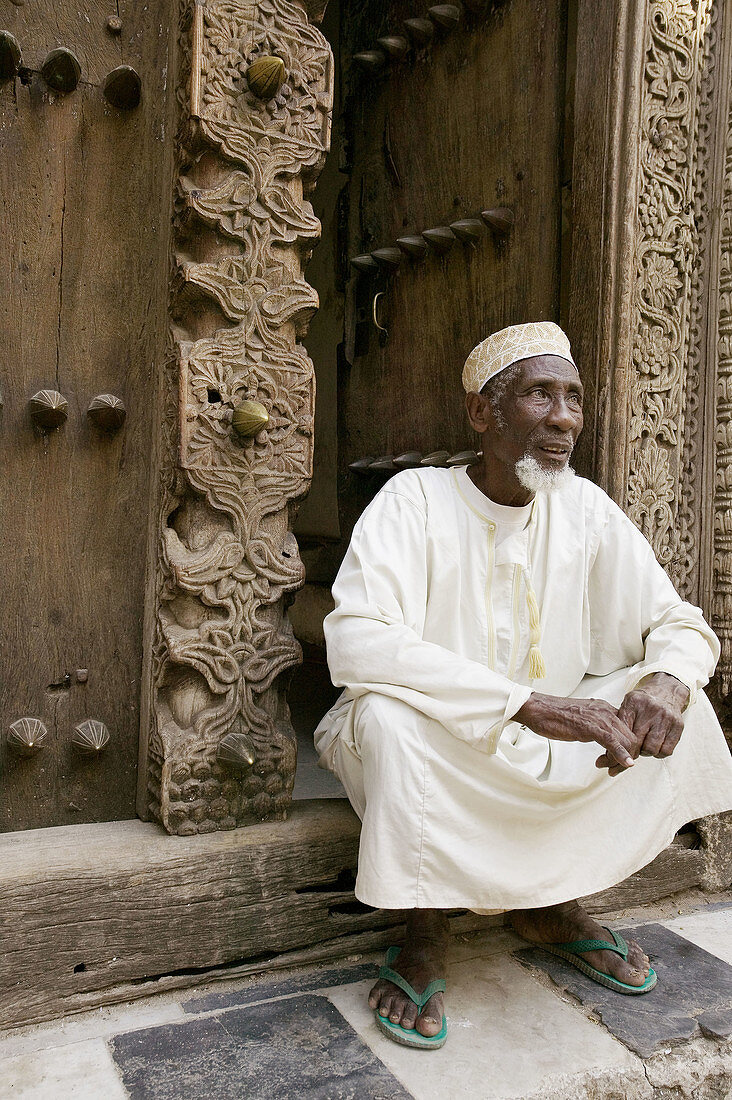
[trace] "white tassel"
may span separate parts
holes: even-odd
[[[529,651],[529,675],[530,679],[543,679],[546,675],[546,668],[542,653],[538,645],[532,644]]]
[[[530,679],[542,679],[546,677],[546,665],[540,649],[541,626],[539,609],[538,604],[528,571],[524,568],[524,576],[526,587],[530,629],[529,674]]]

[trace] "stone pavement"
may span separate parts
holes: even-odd
[[[732,1096],[732,901],[708,902],[699,894],[680,913],[677,903],[617,916],[614,926],[633,933],[648,950],[659,976],[658,988],[644,997],[624,997],[601,988],[555,957],[531,948],[508,931],[494,930],[454,938],[448,975],[448,1042],[441,1051],[422,1052],[401,1047],[379,1033],[365,1000],[381,958],[369,955],[244,979],[208,982],[200,987],[0,1034],[0,1100],[242,1100],[435,1100],[507,1100],[512,1097],[527,1100],[640,1100],[645,1098],[719,1100]]]

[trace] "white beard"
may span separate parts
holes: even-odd
[[[551,493],[566,487],[575,475],[574,470],[568,465],[558,470],[544,469],[534,457],[526,455],[516,463],[515,469],[519,482],[524,488],[533,493],[541,491]]]

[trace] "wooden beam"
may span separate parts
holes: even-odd
[[[403,915],[399,911],[370,910],[356,902],[351,887],[358,857],[359,821],[345,800],[296,801],[289,820],[200,836],[170,837],[154,824],[137,821],[71,826],[0,835],[0,985],[3,990],[0,1027],[17,1026],[172,989],[381,948],[399,938]],[[700,883],[705,875],[705,853],[690,846],[699,841],[695,833],[682,835],[649,866],[620,885],[588,899],[588,907],[596,913],[655,901]],[[453,930],[464,932],[501,923],[501,918],[483,918],[471,913],[453,916]]]

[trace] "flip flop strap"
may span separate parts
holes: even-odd
[[[446,983],[444,979],[436,979],[430,982],[419,995],[408,981],[391,968],[388,964],[394,961],[399,953],[400,948],[390,948],[387,954],[387,965],[383,965],[379,971],[379,977],[388,980],[399,988],[421,1009],[436,992],[446,992]]]
[[[421,1009],[436,992],[446,992],[446,983],[444,979],[435,979],[426,986],[422,993],[418,994],[406,979],[388,966],[382,966],[379,971],[379,977],[389,981],[398,987]]]
[[[552,945],[559,949],[577,955],[596,950],[610,950],[620,955],[623,959],[627,959],[628,953],[628,945],[622,936],[609,928],[605,927],[606,931],[613,937],[614,943],[595,939],[579,940]]]

